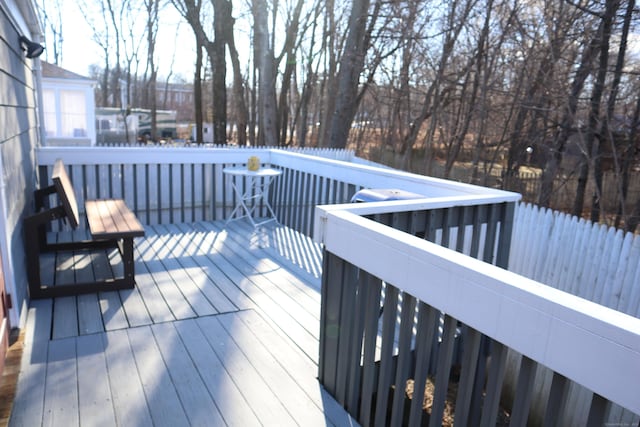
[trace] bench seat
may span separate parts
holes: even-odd
[[[90,232],[93,239],[117,239],[144,236],[144,229],[134,214],[126,205],[122,199],[102,199],[98,200],[90,200],[85,202],[85,210]]]
[[[53,185],[35,191],[36,214],[25,218],[25,232],[30,298],[45,298],[74,295],[86,293],[134,288],[135,284],[133,238],[145,236],[144,228],[134,214],[121,199],[111,199],[89,200],[85,201],[85,212],[91,239],[58,243],[52,243],[47,240],[47,228],[52,221],[63,219],[74,229],[79,225],[79,212],[73,187],[61,160],[57,160],[54,165],[52,175]],[[81,251],[95,251],[117,247],[121,257],[123,268],[123,276],[84,282],[60,283],[41,283],[41,253],[70,251],[75,254]],[[47,208],[48,197],[56,193],[59,205]]]

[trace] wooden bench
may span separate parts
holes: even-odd
[[[65,220],[75,230],[79,224],[79,211],[73,187],[62,161],[57,159],[52,170],[53,185],[35,191],[36,214],[25,218],[25,227],[27,266],[30,298],[45,298],[74,295],[86,293],[134,288],[135,283],[133,253],[133,238],[144,236],[144,229],[134,214],[121,199],[89,200],[84,203],[91,240],[74,240],[67,242],[49,242],[47,238],[47,226],[52,222],[60,219]],[[123,266],[123,276],[114,277],[91,281],[74,281],[70,283],[41,283],[41,255],[52,252],[72,251],[72,253],[106,250],[117,247]],[[50,208],[50,199],[52,194],[57,194],[58,205]]]

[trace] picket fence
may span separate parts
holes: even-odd
[[[596,224],[570,215],[529,204],[521,203],[516,208],[509,265],[509,270],[545,284],[633,316],[640,318],[640,236],[600,224]],[[564,425],[583,425],[586,420],[586,412],[592,393],[575,384],[567,402],[567,411]],[[639,417],[619,407],[610,407],[608,425],[638,425]],[[536,386],[539,396],[547,396],[551,381],[551,372],[540,369],[536,379]],[[519,364],[519,354],[510,354],[506,378],[518,378],[514,374]],[[532,413],[542,413],[534,408],[542,404],[542,399],[532,404]],[[515,387],[515,384],[508,384],[507,389]]]
[[[528,204],[519,204],[516,210],[509,270],[559,289],[633,316],[640,318],[640,236],[607,226],[590,222],[570,215]]]

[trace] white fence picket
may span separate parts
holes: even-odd
[[[511,248],[509,269],[517,273],[617,310],[640,317],[640,236],[598,224],[592,224],[581,219],[528,204],[520,204],[517,209],[514,221],[513,242]]]
[[[626,304],[621,304],[621,310],[628,314],[636,313],[640,313],[640,285],[637,284],[640,283],[640,262],[633,262],[633,260],[640,260],[640,238],[635,237],[633,241],[632,248],[629,257],[628,263],[629,267],[625,272],[625,277],[622,294],[626,296]]]
[[[627,233],[602,225],[596,224],[565,214],[527,204],[518,204],[514,220],[513,241],[511,248],[509,270],[600,304],[640,318],[640,236]],[[582,425],[585,421],[592,393],[581,386],[573,383],[567,404],[563,425]],[[542,397],[533,401],[533,413],[541,413],[543,398],[548,393],[552,372],[540,369],[536,376],[535,394]],[[638,423],[638,416],[613,404],[607,422],[614,423]],[[517,372],[517,355],[509,357],[509,372]],[[507,380],[508,388],[513,387],[516,376]]]

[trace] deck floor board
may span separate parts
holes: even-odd
[[[76,338],[72,337],[52,340],[49,345],[48,350],[43,421],[43,425],[70,426],[79,426],[78,399],[76,359]]]
[[[225,368],[259,417],[265,425],[296,425],[286,408],[278,398],[274,391],[246,357],[242,350],[224,328],[217,317],[206,317],[198,319],[198,323],[205,336],[218,358],[224,361]]]
[[[77,366],[80,425],[102,426],[115,425],[116,421],[113,407],[111,403],[111,393],[104,350],[104,344],[101,334],[80,336],[77,340]]]
[[[100,334],[103,340],[105,357],[108,371],[113,407],[118,425],[153,426],[153,423],[140,378],[137,369],[126,330],[121,330]]]
[[[171,378],[149,327],[128,329],[127,332],[138,371],[153,421],[155,426],[189,426],[188,420],[177,391],[173,385]]]
[[[355,421],[333,400],[317,381],[318,338],[320,301],[319,278],[316,274],[318,248],[307,254],[309,241],[276,224],[258,229],[247,227],[240,220],[226,227],[223,222],[149,226],[144,237],[135,239],[136,288],[132,289],[33,302],[28,314],[24,356],[10,425],[134,425],[138,426],[223,425],[247,426],[268,425],[356,425]],[[105,254],[93,269],[113,269]],[[58,263],[58,275],[71,275]],[[85,267],[86,259],[77,258],[72,261]],[[300,247],[286,248],[291,243]]]
[[[100,305],[97,295],[93,293],[91,294],[78,295],[77,299],[78,321],[78,326],[79,334],[83,335],[96,333],[104,330]]]
[[[222,360],[218,358],[206,339],[204,334],[198,325],[195,319],[190,319],[173,323],[176,329],[185,345],[186,350],[197,367],[199,373],[209,393],[212,397],[226,422],[230,425],[242,427],[248,427],[261,425],[252,406],[245,398],[240,388],[243,384],[237,385],[225,368]]]

